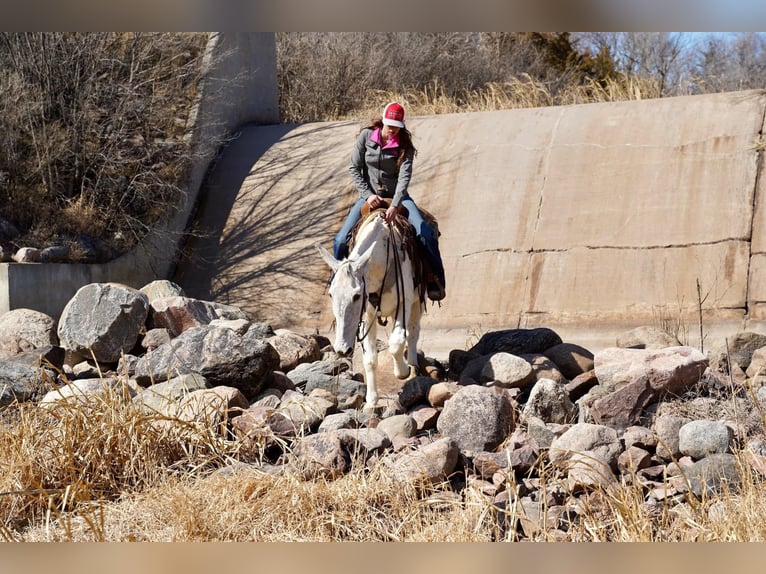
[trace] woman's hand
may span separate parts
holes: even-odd
[[[375,209],[379,207],[383,204],[383,202],[380,196],[376,195],[370,195],[372,196],[368,197],[366,201],[371,208]]]
[[[386,210],[385,217],[385,221],[390,224],[391,223],[395,220],[396,216],[400,209],[396,206],[391,206]]]

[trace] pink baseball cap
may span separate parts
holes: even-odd
[[[398,102],[391,102],[384,109],[382,121],[383,124],[403,128],[405,127],[404,120],[404,116],[405,114],[404,109]]]

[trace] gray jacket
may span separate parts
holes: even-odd
[[[392,205],[398,206],[404,198],[408,198],[408,188],[411,177],[414,153],[411,149],[406,155],[400,167],[397,169],[397,159],[400,148],[396,147],[384,149],[377,143],[369,138],[374,129],[366,128],[360,132],[355,144],[349,168],[354,184],[361,197],[366,200],[372,195],[376,194],[387,198],[392,198]]]

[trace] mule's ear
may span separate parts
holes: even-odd
[[[323,259],[334,272],[339,268],[340,262],[332,255],[319,243],[315,243],[315,246],[318,250]]]
[[[361,267],[367,263],[371,256],[374,248],[376,244],[373,243],[362,253],[355,259],[353,260],[351,264],[356,273]]]

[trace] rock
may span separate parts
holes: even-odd
[[[170,342],[172,338],[169,330],[164,328],[156,328],[148,331],[147,332],[141,342],[141,347],[148,351],[154,350],[162,345]]]
[[[593,369],[593,363],[594,355],[588,350],[580,346],[569,343],[561,343],[545,350],[543,354],[551,360],[559,369],[566,379],[571,380]]]
[[[481,367],[477,379],[472,373],[468,375],[483,383],[494,382],[500,386],[509,388],[516,387],[523,388],[535,381],[532,366],[526,359],[504,352],[498,352],[487,356]],[[472,360],[463,372],[471,371]],[[482,361],[483,357],[475,360]]]
[[[670,347],[682,346],[682,344],[677,337],[659,328],[651,326],[641,326],[627,332],[617,337],[616,346],[622,348],[645,349],[660,349]]]
[[[553,380],[559,384],[566,385],[569,381],[561,372],[555,363],[544,354],[525,354],[520,357],[529,363],[532,369],[532,374],[535,381],[542,379],[548,379]]]
[[[196,299],[178,296],[153,299],[150,305],[148,325],[153,329],[162,328],[167,329],[172,337],[176,337],[190,328],[208,325],[212,321],[219,318],[215,308],[211,303]]]
[[[348,413],[344,412],[340,412],[327,415],[320,424],[317,432],[326,432],[350,428],[354,427],[356,423],[353,417]]]
[[[542,353],[554,346],[562,343],[561,337],[549,328],[536,328],[532,329],[510,329],[485,333],[476,344],[468,351],[482,355],[486,355],[499,352],[509,353],[517,356],[525,354]]]
[[[588,452],[577,452],[572,454],[567,463],[567,488],[570,493],[578,493],[584,490],[604,489],[617,484],[617,480],[612,470],[613,465],[610,459],[597,452],[590,451]]]
[[[329,375],[311,372],[308,376],[304,389],[305,393],[309,394],[316,389],[323,389],[335,394],[339,399],[353,395],[366,393],[366,386],[363,382],[348,378],[345,374],[340,376],[336,375]]]
[[[260,331],[251,327],[245,335],[239,336],[232,330],[210,326],[204,326],[187,330],[167,344],[162,345],[138,360],[135,366],[135,380],[142,385],[160,382],[183,374],[197,373],[203,376],[212,387],[223,385],[239,388],[247,399],[253,398],[272,381],[272,374],[279,362],[279,357],[275,349],[260,337]]]
[[[729,452],[733,432],[728,426],[718,421],[696,420],[684,424],[679,431],[678,447],[681,454],[689,456],[696,460],[707,457],[712,454]]]
[[[428,403],[433,407],[438,409],[443,407],[444,403],[452,397],[458,391],[460,387],[457,383],[451,382],[437,382],[428,389],[427,399]]]
[[[684,472],[688,482],[689,488],[694,495],[700,498],[727,490],[731,491],[736,489],[740,484],[742,480],[735,455],[724,453],[716,453],[699,460]],[[683,480],[680,484],[684,484]]]
[[[407,438],[415,436],[417,428],[415,419],[411,416],[407,414],[401,414],[386,418],[380,421],[377,428],[386,434],[392,440],[399,437]]]
[[[420,446],[414,451],[391,454],[381,459],[380,463],[393,480],[399,482],[423,482],[433,484],[444,480],[454,471],[457,465],[459,454],[459,449],[457,443],[449,437],[443,437],[431,443]]]
[[[617,458],[622,450],[616,431],[609,427],[587,423],[577,423],[553,441],[548,452],[549,458],[552,464],[560,464],[566,462],[575,453],[591,453],[608,462],[610,467],[616,467]]]
[[[129,353],[136,343],[148,314],[148,302],[145,295],[130,287],[113,283],[92,283],[81,287],[64,307],[58,325],[58,335],[60,344],[64,349],[78,353],[85,357],[93,357],[96,361],[106,363],[116,363],[123,353]]]
[[[710,366],[719,371],[725,374],[729,373],[729,362],[738,366],[742,371],[746,371],[750,365],[754,352],[758,349],[766,346],[766,335],[759,334],[754,332],[744,331],[727,338],[724,342],[720,344],[708,353],[710,360]]]
[[[144,286],[140,290],[147,298],[149,304],[158,299],[173,297],[184,297],[185,293],[182,287],[171,281],[167,280],[155,280]]]
[[[636,446],[630,446],[618,456],[617,464],[619,471],[624,474],[634,473],[651,465],[651,453],[644,449]]]
[[[0,361],[0,407],[6,406],[16,401],[21,402],[32,400],[51,389],[56,378],[55,373],[51,370],[14,359]]]
[[[621,430],[638,423],[645,408],[654,401],[656,395],[647,378],[641,377],[620,387],[614,391],[601,398],[595,400],[590,406],[590,415],[595,423]]]
[[[53,404],[65,401],[73,401],[82,406],[95,405],[114,397],[123,402],[127,402],[135,395],[135,391],[116,378],[107,377],[105,378],[80,379],[64,385],[55,390],[50,391],[41,399],[40,404],[49,406]]]
[[[671,415],[663,415],[656,418],[653,427],[654,432],[657,437],[657,441],[656,454],[664,460],[676,459],[681,456],[679,445],[679,433],[682,426],[689,421],[687,419]]]
[[[442,435],[451,437],[462,451],[492,451],[508,436],[514,427],[513,409],[506,395],[489,388],[474,385],[461,388],[451,399],[446,402],[437,423],[437,428]]]
[[[348,452],[351,460],[356,460],[360,458],[366,461],[374,454],[376,454],[391,446],[391,441],[384,431],[375,428],[359,428],[355,429],[344,429],[333,431],[339,436],[344,449]]]
[[[575,402],[589,392],[590,389],[599,384],[599,382],[593,369],[577,376],[564,386],[570,398],[573,402]]]
[[[176,416],[180,420],[188,422],[198,422],[216,430],[224,436],[229,423],[232,419],[241,415],[249,406],[248,402],[244,395],[236,388],[224,386],[218,386],[214,388],[191,391],[182,397],[179,402]]]
[[[304,480],[313,480],[319,478],[332,480],[338,478],[348,471],[351,465],[348,454],[343,446],[337,430],[323,433],[311,435],[302,438],[294,449],[295,467]]]
[[[570,399],[563,385],[553,380],[542,378],[533,386],[522,412],[522,418],[533,416],[547,422],[565,424],[574,422],[577,417],[577,407]]]
[[[297,434],[307,433],[315,431],[326,416],[335,412],[336,406],[330,401],[324,398],[313,396],[306,396],[296,391],[286,391],[282,399],[279,411],[282,415],[292,423]]]
[[[288,372],[295,368],[298,364],[305,363],[312,363],[321,359],[322,355],[321,350],[316,339],[308,337],[304,337],[296,333],[285,330],[279,330],[276,335],[266,340],[276,349],[280,357],[279,371]]]
[[[439,415],[439,411],[428,405],[419,405],[409,411],[410,416],[415,420],[417,431],[423,431],[435,428]]]
[[[432,378],[424,376],[416,376],[406,381],[398,393],[398,401],[402,408],[409,409],[417,404],[423,403],[427,403],[427,399],[429,391],[436,382]]]
[[[172,379],[168,381],[152,385],[136,395],[132,400],[136,403],[140,403],[145,413],[155,413],[166,416],[175,416],[179,402],[183,397],[194,391],[209,388],[207,381],[201,376],[197,374],[187,374]]]
[[[348,371],[350,365],[347,360],[334,358],[335,359],[326,359],[309,363],[303,363],[298,365],[286,374],[296,387],[301,388],[305,387],[312,374],[318,374],[331,376],[335,377],[341,373]]]
[[[610,391],[641,378],[645,378],[659,398],[667,394],[680,395],[698,383],[702,374],[708,366],[708,359],[697,349],[682,346],[654,350],[607,348],[596,353],[594,359],[594,369],[600,385],[605,387]]]
[[[65,262],[70,259],[70,248],[65,245],[54,245],[45,248],[40,251],[40,261],[47,263],[56,263]]]
[[[651,429],[641,426],[630,426],[625,431],[622,437],[626,449],[627,449],[633,446],[653,452],[657,446],[658,442],[658,438]]]
[[[57,325],[55,320],[47,314],[33,310],[21,308],[12,310],[0,315],[0,356],[10,356],[48,346],[56,346],[60,343],[57,334]]]

